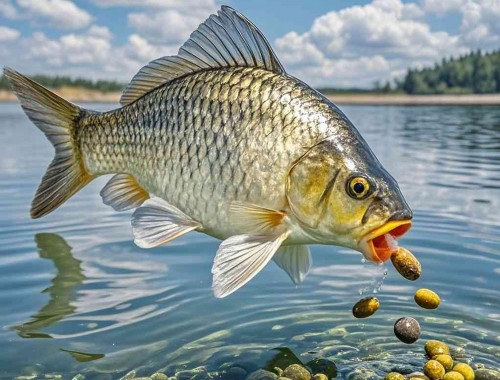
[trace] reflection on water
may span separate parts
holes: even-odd
[[[49,334],[42,333],[41,330],[54,324],[75,311],[76,307],[71,304],[75,297],[75,287],[81,284],[85,278],[82,272],[81,266],[81,262],[73,257],[71,251],[71,247],[58,234],[45,233],[41,233],[34,236],[39,253],[40,258],[51,260],[57,270],[57,274],[52,281],[52,285],[42,292],[50,294],[50,300],[32,317],[30,321],[14,327],[22,338],[52,338]]]
[[[143,250],[134,245],[130,228],[130,213],[117,213],[102,204],[98,193],[108,178],[99,178],[46,219],[29,220],[30,199],[52,153],[51,148],[15,105],[0,104],[0,209],[0,345],[0,379],[10,379],[18,375],[55,373],[70,379],[79,372],[88,379],[116,379],[133,369],[142,377],[159,370],[182,379],[208,378],[208,373],[217,373],[219,378],[300,363],[309,367],[326,363],[338,372],[338,378],[379,378],[394,368],[406,373],[421,369],[425,359],[422,346],[425,339],[441,339],[450,344],[456,357],[493,368],[500,364],[500,319],[498,296],[500,281],[500,107],[384,107],[356,106],[342,107],[367,140],[386,168],[397,178],[406,197],[415,212],[414,226],[401,242],[419,257],[424,271],[416,284],[402,279],[392,267],[363,264],[359,253],[335,247],[312,246],[314,265],[308,278],[298,287],[291,286],[287,275],[271,264],[245,287],[225,300],[212,297],[210,270],[218,242],[202,234],[192,234],[159,249]],[[400,343],[392,333],[393,322],[405,314],[417,318],[422,326],[422,340],[411,346]],[[374,316],[362,321],[352,318],[351,307],[364,294],[376,292],[382,306]],[[443,299],[439,310],[422,310],[413,303],[413,294],[418,287],[433,288]]]

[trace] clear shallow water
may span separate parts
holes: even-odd
[[[348,378],[357,369],[366,368],[379,376],[393,368],[418,371],[423,363],[423,340],[433,338],[445,340],[463,359],[498,369],[500,361],[500,107],[399,107],[341,106],[361,132],[386,168],[395,176],[415,213],[413,229],[400,242],[417,255],[423,266],[423,276],[415,284],[405,280],[388,264],[385,268],[362,262],[360,253],[336,247],[312,246],[314,268],[302,286],[294,287],[285,273],[271,263],[251,282],[227,299],[219,300],[212,297],[210,268],[219,241],[193,232],[166,247],[144,251],[133,244],[128,213],[117,213],[102,204],[98,194],[108,177],[94,181],[53,214],[37,221],[29,220],[29,207],[34,191],[52,155],[52,147],[15,104],[0,104],[0,379],[8,379],[33,372],[61,374],[65,379],[82,372],[89,379],[115,379],[133,369],[142,377],[163,369],[168,375],[202,366],[209,372],[234,364],[249,372],[293,355],[303,363],[320,356],[336,363],[341,378]],[[422,325],[422,340],[409,346],[397,341],[392,331],[394,321],[405,314],[416,317]],[[352,305],[364,294],[370,294],[380,286],[381,309],[369,320],[355,320],[351,314]],[[443,302],[436,311],[421,310],[413,303],[413,292],[421,286],[439,291]],[[86,105],[95,109],[109,109],[113,105]]]

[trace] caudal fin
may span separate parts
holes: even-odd
[[[18,98],[26,114],[37,127],[44,133],[55,149],[55,156],[44,176],[32,202],[31,213],[31,218],[39,218],[53,211],[94,178],[86,171],[75,139],[77,122],[81,118],[85,111],[58,96],[44,87],[15,71],[9,68],[4,68],[4,75],[11,83],[12,89]]]

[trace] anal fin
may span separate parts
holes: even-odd
[[[300,284],[305,278],[310,269],[312,262],[310,251],[307,245],[288,245],[280,248],[276,253],[273,258],[277,265],[287,273],[294,283],[296,285]]]
[[[133,176],[129,174],[115,174],[109,181],[100,192],[104,204],[111,206],[115,211],[123,211],[138,207],[149,198],[148,192],[142,188]]]
[[[132,216],[132,225],[133,233],[135,238],[134,242],[140,247],[145,248],[151,248],[163,245],[191,231],[203,227],[197,222],[172,205],[160,198],[154,197],[144,202],[144,204],[135,211]]]

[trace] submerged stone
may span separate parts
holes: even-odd
[[[288,378],[292,380],[311,380],[311,375],[309,371],[300,365],[298,364],[292,364],[285,369],[282,376]]]
[[[249,374],[245,380],[277,380],[278,376],[272,372],[261,369],[258,370]]]
[[[477,369],[475,372],[475,380],[499,380],[500,378],[500,371],[495,370],[491,369],[487,369],[481,368],[483,369]]]
[[[322,374],[326,375],[328,379],[336,378],[337,374],[337,368],[334,362],[326,359],[320,358],[316,358],[306,363],[306,366],[310,369],[312,373],[318,374]]]

